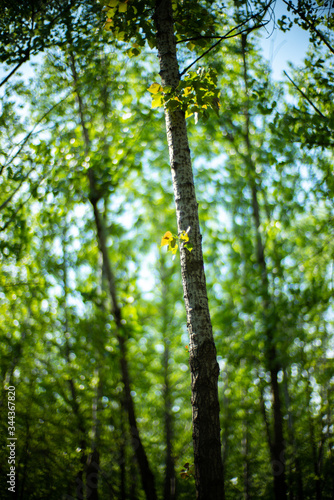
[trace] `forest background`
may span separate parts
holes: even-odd
[[[225,499],[330,499],[334,498],[333,385],[334,376],[333,305],[334,268],[333,155],[333,17],[330,2],[291,2],[287,18],[275,17],[275,2],[172,2],[182,84],[167,104],[160,85],[158,53],[149,34],[154,2],[110,0],[107,12],[96,1],[35,2],[5,3],[1,17],[0,58],[2,65],[0,134],[0,222],[1,498],[34,499],[194,499],[199,490],[194,464],[188,332],[179,265],[179,251],[187,253],[176,224],[163,106],[185,113],[194,172],[211,320],[220,373],[218,379],[224,495]],[[310,46],[301,64],[287,70],[282,81],[273,80],[268,62],[261,54],[261,37],[270,35],[274,29],[290,29],[290,21],[299,25],[310,35]],[[9,458],[8,427],[15,427],[15,492],[8,491]],[[135,11],[139,27],[122,31],[116,23]],[[29,82],[19,74],[26,62],[37,53]],[[161,245],[161,239],[169,230],[176,239],[167,238],[171,252]],[[10,414],[9,402],[15,405],[15,419]],[[189,229],[189,249],[194,237]]]

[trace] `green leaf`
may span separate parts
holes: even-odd
[[[118,7],[119,12],[122,13],[126,12],[127,10],[127,3],[120,3]]]

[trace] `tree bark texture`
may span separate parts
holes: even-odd
[[[221,454],[218,392],[217,385],[219,372],[209,310],[203,261],[198,212],[185,117],[183,112],[178,110],[171,112],[165,108],[166,128],[176,208],[178,234],[190,228],[189,238],[194,250],[190,253],[185,248],[180,248],[182,279],[189,337],[189,349],[192,386],[192,412],[195,477],[197,500],[220,500],[224,498],[223,470]],[[174,90],[180,81],[175,39],[171,0],[157,0],[154,17],[162,86],[171,86]]]

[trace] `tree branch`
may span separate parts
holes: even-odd
[[[316,26],[314,22],[309,19],[304,15],[302,11],[297,9],[291,2],[287,0],[283,0],[284,3],[293,11],[295,15],[299,16],[304,22],[308,24],[309,28],[315,32],[323,43],[328,47],[330,51],[334,54],[334,49],[322,33]]]
[[[0,87],[2,87],[21,66],[25,62],[29,60],[29,54],[24,57],[19,62],[8,75],[4,78],[0,84]]]
[[[28,48],[24,51],[25,55],[18,63],[14,68],[0,83],[0,89],[22,65],[30,59],[31,47],[31,41],[33,36],[35,36],[34,17],[35,19],[36,14],[40,14],[44,11],[42,10],[32,12],[32,19],[31,36],[28,43]],[[60,11],[55,17],[50,20],[48,27],[49,32],[47,36],[49,36],[53,27],[60,18],[61,20],[63,15],[75,6],[77,0],[71,0],[69,4],[66,5],[64,9],[60,10]],[[43,44],[42,42],[41,46],[33,51],[33,55],[43,50],[48,47],[48,43]],[[59,4],[59,8],[61,9],[61,4]]]
[[[320,116],[325,120],[327,121],[328,119],[315,105],[303,91],[298,86],[290,77],[285,70],[284,73],[296,89],[313,108],[317,113]]]
[[[18,186],[13,192],[0,206],[0,212],[3,208],[7,207],[6,206],[11,200],[17,192],[18,192],[22,185],[26,180],[29,176],[32,171],[35,170],[35,167],[32,167],[23,179]]]
[[[60,104],[66,100],[73,92],[72,89],[65,97],[54,105],[48,110],[44,113],[44,114],[38,121],[31,130],[22,141],[18,145],[14,146],[12,150],[17,146],[19,146],[19,148],[15,155],[10,158],[0,169],[0,175],[1,175],[3,171],[20,153],[30,138],[34,133],[34,132],[37,127],[48,115],[50,113]]]
[[[224,40],[237,36],[244,33],[249,33],[256,29],[268,25],[269,20],[245,29],[239,32],[235,33],[235,31],[242,27],[247,23],[254,19],[259,18],[259,13],[253,15],[249,18],[245,20],[230,30],[224,35],[220,37],[200,37],[203,38],[218,38],[218,41],[216,42],[208,49],[201,55],[197,58],[188,66],[180,73],[180,77],[184,75],[187,71],[201,59],[217,46]],[[182,40],[182,42],[190,41],[190,39],[186,40]],[[263,15],[267,12],[268,6],[263,14]],[[176,43],[182,43],[180,41]]]
[[[31,197],[31,195],[29,195],[29,196],[25,201],[21,203],[12,215],[7,221],[0,229],[0,232],[2,232],[6,230],[9,225],[13,222],[17,214],[28,201]]]

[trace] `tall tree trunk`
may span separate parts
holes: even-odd
[[[101,196],[97,192],[97,188],[94,169],[90,168],[88,174],[90,189],[89,199],[93,208],[96,229],[99,247],[102,255],[104,269],[107,279],[109,292],[112,304],[112,312],[116,327],[116,336],[119,344],[120,352],[120,363],[122,379],[124,390],[125,403],[128,415],[132,440],[132,444],[138,463],[143,487],[147,500],[157,500],[154,477],[149,465],[148,459],[140,437],[139,431],[135,414],[133,399],[131,393],[129,367],[128,367],[126,347],[126,332],[122,322],[121,310],[118,304],[114,275],[113,274],[106,241],[106,234],[103,219],[98,208],[98,202]],[[81,126],[87,155],[90,154],[91,144],[87,127],[85,122],[83,101],[78,86],[78,77],[76,69],[75,60],[71,44],[69,48],[70,64],[72,73],[73,83],[76,94]]]
[[[295,472],[292,483],[293,488],[296,492],[296,496],[292,498],[297,498],[297,500],[304,500],[303,485],[302,474],[300,460],[295,435],[294,422],[293,415],[291,409],[290,395],[289,394],[287,373],[284,369],[283,387],[284,389],[285,405],[287,409],[288,419],[289,438],[291,445],[292,443],[294,458],[294,466]]]
[[[94,375],[98,378],[98,383],[95,389],[95,394],[92,406],[92,419],[93,423],[92,436],[92,444],[91,446],[92,450],[89,454],[87,461],[86,476],[86,492],[87,500],[99,500],[98,489],[100,466],[100,455],[99,451],[100,443],[100,422],[99,417],[101,410],[101,403],[103,391],[102,383],[100,375],[100,370],[98,367]]]
[[[126,432],[124,422],[125,405],[122,399],[121,401],[120,424],[121,437],[120,439],[119,456],[120,478],[120,500],[126,500],[126,451],[125,446],[126,442],[125,440]]]
[[[86,496],[87,500],[98,500],[99,497],[98,492],[99,470],[100,459],[100,455],[98,450],[95,446],[92,451],[89,455],[87,460],[86,475]]]
[[[166,442],[166,464],[165,475],[164,496],[164,500],[175,500],[176,496],[176,485],[175,468],[172,445],[173,429],[171,407],[171,393],[169,379],[169,339],[165,337],[164,342],[165,347],[164,354],[164,402],[165,406],[164,411],[165,436]]]
[[[135,458],[135,456],[132,456],[130,460],[130,479],[129,496],[129,500],[138,500],[137,487],[138,480],[137,477],[137,466]]]
[[[334,460],[333,439],[333,431],[330,430],[334,428],[333,427],[332,410],[334,406],[333,405],[332,395],[333,391],[333,387],[327,382],[326,386],[327,396],[327,433],[329,453],[328,460],[330,465],[329,470],[334,470]],[[334,476],[332,473],[331,478],[331,486],[329,487],[329,491],[332,491],[332,496],[334,499]]]
[[[229,381],[229,377],[228,366],[225,369],[226,374],[225,379],[225,383],[222,391],[223,395],[223,402],[224,414],[222,438],[222,452],[223,474],[223,479],[225,483],[225,476],[226,464],[229,451],[229,444],[230,424],[232,420],[230,417],[231,414],[230,409],[230,402],[229,398],[225,393],[224,388],[228,387]]]
[[[322,500],[321,475],[320,473],[318,448],[316,440],[315,432],[314,419],[312,412],[311,404],[311,400],[312,388],[310,379],[308,379],[307,391],[307,408],[310,437],[312,453],[313,469],[315,485],[315,500]]]
[[[189,347],[192,393],[192,418],[196,491],[197,499],[204,500],[224,500],[223,468],[221,454],[218,390],[217,385],[219,372],[208,304],[198,213],[185,117],[183,112],[178,110],[173,112],[165,109],[166,128],[175,200],[178,230],[179,234],[190,227],[190,238],[193,248],[191,253],[181,247],[181,270],[189,336]],[[179,66],[177,61],[171,0],[156,0],[154,19],[162,85],[176,88],[179,82]]]
[[[25,435],[24,448],[23,465],[21,468],[21,463],[19,462],[18,470],[22,469],[21,479],[18,483],[17,488],[17,496],[20,500],[24,500],[25,490],[25,484],[27,477],[28,473],[27,472],[28,468],[29,454],[29,445],[31,437],[30,424],[30,419],[26,418],[25,421]]]
[[[156,495],[154,477],[151,471],[145,450],[142,443],[140,436],[136,418],[133,399],[131,395],[130,378],[127,359],[126,342],[126,333],[122,321],[121,310],[118,305],[115,285],[115,281],[112,270],[106,243],[105,232],[100,214],[97,207],[97,200],[92,197],[91,202],[93,206],[99,244],[100,250],[102,254],[109,287],[109,292],[112,300],[113,314],[116,327],[116,334],[120,349],[120,360],[122,379],[124,390],[125,405],[127,410],[133,447],[139,466],[143,487],[147,500],[156,500]],[[94,183],[94,173],[90,170],[90,177],[91,183]]]
[[[81,464],[79,471],[77,473],[75,482],[76,484],[76,492],[77,500],[81,500],[85,498],[84,474],[86,469],[87,461],[87,456],[86,451],[87,447],[86,436],[86,428],[80,407],[78,401],[76,386],[73,378],[68,380],[71,397],[71,402],[72,410],[77,420],[77,425],[79,432],[80,464]],[[70,367],[71,363],[70,355],[71,351],[67,335],[70,328],[68,317],[67,303],[68,287],[68,278],[67,247],[67,237],[66,233],[67,229],[65,221],[65,225],[63,228],[62,239],[63,261],[63,281],[64,303],[64,319],[65,349],[65,357],[67,365]]]
[[[250,482],[251,478],[250,471],[249,448],[249,422],[248,409],[247,411],[245,420],[243,424],[243,435],[242,446],[243,452],[242,450],[243,456],[243,469],[244,491],[244,500],[250,500]]]
[[[161,308],[162,324],[161,329],[163,337],[164,350],[163,359],[164,393],[164,424],[166,447],[165,472],[164,500],[175,500],[176,496],[176,486],[175,467],[172,442],[173,438],[172,398],[170,382],[170,334],[171,334],[169,326],[173,318],[173,308],[170,307],[170,300],[168,300],[169,291],[168,282],[168,272],[165,265],[163,256],[160,260],[160,280],[162,284]]]
[[[275,320],[273,312],[273,306],[269,290],[268,276],[265,255],[265,250],[260,229],[261,222],[258,198],[258,188],[256,182],[256,171],[254,163],[252,159],[252,149],[250,137],[250,126],[248,78],[247,55],[247,34],[241,35],[241,45],[243,61],[243,74],[246,100],[244,113],[245,122],[246,163],[248,171],[248,177],[252,198],[252,208],[255,232],[257,263],[259,268],[262,287],[261,287],[263,307],[264,323],[266,338],[266,354],[267,368],[270,372],[272,397],[273,401],[273,420],[274,434],[270,451],[271,453],[275,500],[286,500],[287,496],[286,491],[285,468],[284,451],[285,451],[283,431],[283,419],[279,386],[278,379],[278,373],[280,369],[275,341]]]

